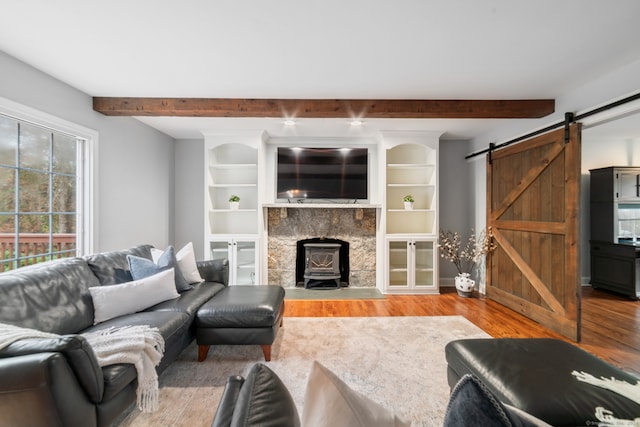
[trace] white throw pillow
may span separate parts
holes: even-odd
[[[179,296],[175,286],[174,275],[174,269],[171,268],[154,275],[138,280],[115,285],[97,286],[89,288],[93,301],[94,309],[94,325],[119,316],[137,312],[166,300],[173,299]]]
[[[353,390],[328,369],[314,360],[308,381],[305,395],[303,413],[301,425],[305,427],[409,427],[410,423],[400,419],[393,413],[365,396]]]
[[[201,276],[197,267],[195,255],[192,242],[191,241],[176,253],[178,265],[186,281],[190,284],[202,282],[204,280]],[[151,252],[154,263],[156,263],[164,251],[156,248],[151,248]]]

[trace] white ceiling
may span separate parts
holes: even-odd
[[[506,99],[555,98],[603,74],[640,58],[640,0],[269,0],[112,0],[101,2],[81,0],[2,0],[0,7],[0,49],[92,96],[251,98],[404,99]],[[295,129],[285,127],[280,119],[139,118],[144,122],[176,138],[201,137],[201,132],[242,127],[264,129],[275,134],[350,134],[365,134],[379,128],[443,130],[447,139],[471,138],[504,121],[494,120],[365,120],[365,125],[355,131],[345,120],[300,119]]]

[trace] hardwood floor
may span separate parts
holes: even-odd
[[[428,316],[461,315],[482,329],[493,337],[518,337],[529,338],[538,337],[565,338],[512,310],[484,297],[462,298],[458,296],[453,288],[443,288],[440,295],[387,295],[386,299],[370,300],[328,300],[316,301],[286,300],[284,317],[355,317],[378,316]],[[587,351],[625,370],[640,376],[640,302],[627,299],[604,291],[594,290],[590,287],[584,287],[582,297],[582,340],[577,345]]]

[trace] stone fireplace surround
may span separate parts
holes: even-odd
[[[353,208],[336,208],[326,207],[308,208],[286,207],[268,207],[266,216],[267,228],[267,283],[280,285],[284,287],[296,287],[296,243],[300,240],[322,237],[337,239],[349,242],[349,287],[376,287],[376,208],[352,206]]]

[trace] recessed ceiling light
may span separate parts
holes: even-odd
[[[362,120],[358,119],[355,119],[350,122],[350,124],[353,126],[359,126],[363,125],[364,122]]]
[[[287,119],[282,123],[287,126],[294,126],[296,123],[296,121],[292,119]]]

